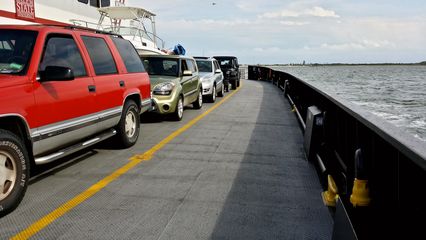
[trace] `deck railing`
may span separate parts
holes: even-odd
[[[248,79],[269,81],[283,90],[285,97],[289,100],[293,110],[298,118],[305,137],[305,151],[308,159],[315,167],[325,191],[330,186],[329,175],[336,185],[338,194],[337,207],[329,207],[335,219],[333,239],[370,239],[387,236],[402,236],[396,234],[406,234],[407,239],[424,235],[422,227],[426,211],[426,144],[380,118],[334,95],[323,91],[314,86],[287,73],[260,66],[248,66]],[[357,202],[357,196],[362,200]]]

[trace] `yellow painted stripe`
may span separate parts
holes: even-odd
[[[215,105],[205,112],[193,119],[185,125],[171,134],[153,147],[149,150],[143,154],[133,156],[132,159],[134,159],[149,160],[156,151],[157,151],[176,137],[191,127],[197,122],[203,118],[218,107],[225,101],[239,90],[241,88],[237,88],[237,89],[223,99],[219,103]]]
[[[15,240],[28,239],[46,227],[51,223],[65,214],[104,188],[113,181],[130,170],[141,162],[144,161],[150,160],[155,153],[176,137],[188,129],[222,104],[233,95],[241,89],[238,88],[208,110],[195,118],[168,136],[149,150],[142,154],[131,157],[130,162],[95,184],[90,187],[89,188],[50,213],[37,221],[30,226],[10,239]]]

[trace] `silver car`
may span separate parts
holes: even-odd
[[[216,59],[212,58],[202,57],[194,57],[198,66],[200,79],[202,83],[203,91],[203,97],[207,98],[211,102],[215,102],[216,96],[223,97],[224,93],[224,86],[223,81],[224,77],[219,65]]]

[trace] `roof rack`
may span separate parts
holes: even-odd
[[[192,58],[197,59],[208,59],[211,57],[199,56],[195,56]]]
[[[114,36],[121,38],[123,38],[120,34],[108,31],[105,31],[91,28],[79,26],[73,25],[69,25],[65,26],[61,26],[67,29],[72,29],[83,30],[98,33],[102,34],[106,34]]]

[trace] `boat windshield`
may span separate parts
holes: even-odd
[[[212,72],[212,62],[207,60],[196,60],[199,71],[200,72]]]
[[[178,59],[163,58],[155,57],[146,57],[142,58],[145,69],[149,75],[155,75],[172,76],[176,77],[179,76],[179,68]]]
[[[22,30],[16,30],[0,29],[0,74],[25,74],[27,70],[29,62],[34,46],[37,34],[38,33],[34,31]]]

